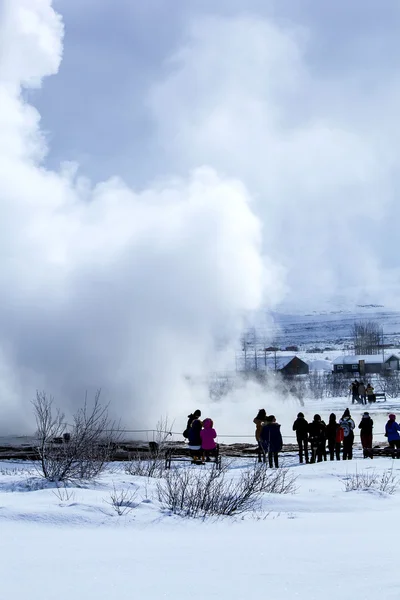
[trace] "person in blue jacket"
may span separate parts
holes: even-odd
[[[260,441],[266,454],[268,455],[269,467],[272,468],[274,463],[275,467],[279,468],[278,457],[278,453],[282,450],[283,442],[279,424],[276,421],[275,416],[271,415],[267,417],[267,418],[261,430],[260,437]]]
[[[396,421],[396,414],[389,414],[389,419],[385,427],[385,435],[388,439],[389,445],[392,449],[400,450],[400,437],[399,433],[400,429],[400,425]],[[400,459],[400,452],[395,452],[397,453],[393,453],[393,459],[395,456]]]

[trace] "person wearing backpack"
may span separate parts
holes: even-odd
[[[370,383],[368,383],[366,387],[366,392],[368,403],[371,403],[376,401],[375,395],[374,393],[374,389]]]
[[[328,444],[328,449],[331,461],[333,461],[336,455],[336,460],[340,460],[340,455],[341,441],[339,431],[341,429],[336,419],[336,415],[333,413],[331,413],[329,419],[328,425],[326,427],[326,436]]]
[[[280,429],[281,425],[276,422],[275,416],[271,415],[267,417],[267,418],[261,430],[260,439],[262,445],[265,453],[268,454],[269,467],[272,468],[274,463],[275,467],[279,468],[278,459],[278,454],[282,449],[283,445],[283,441]]]
[[[303,412],[299,412],[295,421],[294,421],[292,429],[296,432],[296,436],[299,450],[299,462],[303,464],[303,454],[306,463],[309,463],[308,444],[308,423],[304,416]]]
[[[389,444],[390,448],[400,450],[400,437],[399,433],[400,429],[400,425],[396,421],[396,414],[389,414],[389,419],[385,427],[385,435],[388,439]],[[400,452],[397,452],[392,455],[393,458],[400,458]]]
[[[342,417],[339,422],[340,427],[343,429],[343,460],[352,460],[353,456],[354,433],[355,425],[354,421],[351,417],[350,411],[347,407],[344,412]]]
[[[326,441],[325,434],[326,436],[326,425],[322,422],[321,417],[318,413],[314,417],[313,421],[309,424],[308,429],[311,448],[311,463],[315,463],[317,458],[317,462],[322,462],[325,451]]]
[[[373,421],[368,412],[364,412],[361,421],[359,425],[362,446],[363,448],[363,458],[374,457],[368,452],[372,448],[373,436]]]

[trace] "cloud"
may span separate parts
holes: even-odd
[[[40,85],[42,78],[57,71],[61,54],[62,25],[49,0],[12,1],[5,4],[4,28],[11,27],[12,35],[3,37],[4,59],[0,67],[0,118],[6,134],[0,140],[0,200],[1,204],[0,247],[2,258],[0,269],[0,354],[2,433],[32,426],[29,402],[37,388],[51,392],[68,412],[81,403],[85,392],[101,386],[105,399],[112,402],[113,411],[127,426],[153,426],[159,416],[176,408],[185,411],[192,407],[193,395],[186,376],[201,376],[216,365],[220,349],[238,339],[244,320],[266,302],[271,304],[279,298],[281,277],[280,269],[261,255],[262,231],[260,220],[252,212],[252,199],[241,181],[219,174],[212,167],[198,167],[185,177],[169,177],[139,192],[129,188],[118,176],[96,184],[81,176],[77,165],[65,164],[59,173],[45,168],[42,160],[48,150],[40,126],[40,116],[24,97],[23,86]],[[30,61],[20,61],[26,51]]]
[[[264,225],[264,251],[286,268],[292,296],[298,304],[306,304],[345,293],[353,300],[381,293],[383,283],[389,274],[384,270],[388,253],[387,225],[396,210],[394,202],[394,140],[379,106],[381,95],[378,91],[373,99],[366,98],[362,74],[355,72],[355,81],[350,82],[348,75],[322,74],[308,63],[307,50],[311,43],[312,32],[292,24],[284,26],[270,19],[236,15],[232,17],[204,17],[193,20],[185,42],[165,64],[164,78],[151,88],[149,102],[157,127],[157,133],[173,164],[188,168],[195,164],[209,164],[220,171],[241,178],[256,199],[255,210]],[[398,92],[391,84],[394,95],[398,99]],[[386,145],[378,133],[385,135]]]

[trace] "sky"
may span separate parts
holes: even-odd
[[[162,411],[176,411],[194,402],[187,375],[199,377],[221,366],[246,325],[287,304],[305,311],[320,305],[374,301],[395,307],[398,289],[397,234],[399,60],[398,39],[399,3],[346,2],[205,0],[149,1],[0,0],[0,202],[2,210],[0,245],[3,258],[0,270],[0,395],[7,430],[32,423],[27,408],[34,389],[46,389],[72,411],[85,394],[100,387],[132,426],[152,422]]]

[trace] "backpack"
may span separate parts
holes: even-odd
[[[336,443],[340,443],[343,442],[345,436],[344,434],[344,430],[342,426],[340,426],[337,428],[336,435]]]
[[[340,426],[343,432],[344,437],[348,437],[352,430],[352,429],[349,422],[347,420],[343,420],[342,422],[341,420]]]
[[[189,436],[189,428],[188,428],[184,430],[182,435],[183,435],[184,438],[188,438]]]

